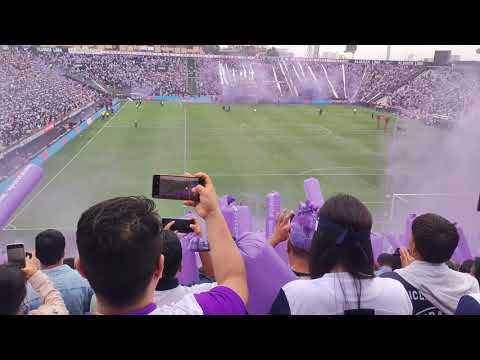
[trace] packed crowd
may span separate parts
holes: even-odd
[[[31,133],[43,128],[49,123],[60,120],[68,114],[98,99],[100,95],[95,91],[58,73],[29,51],[19,50],[11,50],[9,51],[0,51],[0,146],[9,146]]]
[[[450,68],[437,68],[426,71],[412,81],[401,87],[396,90],[389,99],[389,106],[396,107],[416,112],[422,115],[433,114],[439,115],[454,116],[458,114],[464,109],[466,105],[472,102],[477,98],[480,91],[480,78],[478,74],[468,73]]]
[[[102,107],[104,102],[101,100],[75,115],[68,118],[59,126],[54,127],[44,134],[26,144],[3,155],[0,160],[0,181],[1,181],[13,174],[27,163],[36,155],[63,135],[82,120],[91,115]]]
[[[302,62],[275,58],[239,59],[199,58],[194,60],[195,78],[187,80],[187,66],[188,58],[141,55],[91,54],[76,54],[65,52],[44,53],[27,50],[0,51],[0,146],[5,147],[82,106],[99,98],[99,94],[94,90],[63,75],[68,73],[116,90],[127,89],[131,92],[146,95],[188,95],[190,91],[197,91],[193,95],[226,96],[231,102],[249,95],[275,102],[280,98],[328,98],[351,102],[370,103],[386,98],[388,106],[424,114],[438,114],[445,115],[458,114],[466,105],[474,100],[480,88],[479,78],[450,67],[427,68],[423,66],[403,65]],[[186,87],[193,82],[197,85]]]
[[[0,265],[0,314],[63,315],[71,314],[140,315],[190,314],[203,315],[247,315],[249,304],[258,300],[260,290],[272,287],[278,274],[273,271],[254,292],[252,285],[261,274],[251,272],[253,258],[245,258],[245,249],[239,250],[241,240],[232,236],[223,214],[211,179],[205,173],[197,173],[206,181],[192,190],[199,194],[199,202],[185,201],[205,223],[208,246],[201,246],[202,228],[197,220],[190,226],[193,232],[186,234],[171,231],[172,221],[164,227],[153,201],[142,197],[120,197],[100,202],[81,213],[77,224],[76,239],[79,257],[65,259],[65,238],[59,231],[51,229],[39,233],[35,239],[35,250],[25,260],[25,267],[10,264]],[[409,248],[400,248],[393,254],[382,254],[374,261],[371,239],[372,217],[365,205],[353,196],[340,194],[328,199],[316,212],[313,228],[295,220],[293,212],[284,211],[277,217],[274,232],[262,245],[271,252],[285,244],[290,269],[296,278],[275,288],[276,294],[267,305],[271,315],[321,314],[326,315],[367,315],[480,314],[479,258],[463,263],[459,271],[449,261],[460,239],[454,224],[437,214],[422,214],[413,221]],[[200,282],[192,286],[180,285],[179,279],[185,247],[200,252],[202,277]],[[263,261],[260,255],[256,261]]]

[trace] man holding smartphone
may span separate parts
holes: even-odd
[[[221,211],[216,193],[211,179],[205,173],[198,173],[193,176],[203,178],[205,185],[198,185],[191,190],[199,195],[199,201],[185,201],[184,204],[195,208],[196,212],[205,220],[207,225],[211,259],[218,285],[207,292],[186,295],[178,303],[159,307],[154,302],[155,289],[164,272],[163,238],[161,222],[153,201],[142,197],[121,197],[104,201],[86,210],[81,216],[77,226],[77,245],[79,253],[76,267],[83,276],[87,278],[97,297],[97,310],[99,314],[116,315],[160,315],[164,314],[199,315],[246,315],[246,304],[248,300],[248,290],[244,263],[240,253],[231,236]]]

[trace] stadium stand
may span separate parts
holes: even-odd
[[[91,298],[96,302],[91,308],[99,313],[116,315],[209,314],[245,315],[248,311],[255,313],[251,304],[267,306],[272,314],[479,314],[479,258],[464,261],[473,264],[464,274],[447,265],[459,242],[459,234],[454,224],[436,214],[419,215],[413,223],[410,249],[398,248],[375,259],[372,215],[362,202],[350,195],[334,195],[314,212],[315,233],[308,238],[300,236],[308,246],[299,247],[295,237],[291,238],[290,215],[277,218],[273,238],[259,246],[257,241],[263,237],[248,231],[235,237],[209,177],[206,185],[201,190],[200,203],[189,203],[205,221],[214,277],[211,283],[200,287],[206,291],[191,291],[177,279],[180,265],[172,266],[170,278],[161,279],[164,233],[153,201],[139,197],[123,197],[106,200],[78,214],[77,239],[79,259],[72,270],[62,263],[65,249],[53,263],[33,257],[26,260],[24,269],[5,264],[0,265],[0,314],[68,314],[77,295],[69,290],[69,301],[54,280],[54,270],[48,271],[45,267],[54,265],[79,280],[80,273],[89,281],[88,292],[78,313],[85,312]],[[86,117],[103,107],[106,94],[177,95],[210,96],[220,100],[251,101],[250,94],[255,93],[255,101],[275,102],[282,98],[327,99],[354,104],[360,103],[373,106],[383,103],[389,108],[407,112],[418,118],[432,116],[456,117],[474,100],[480,89],[480,78],[455,67],[433,67],[428,64],[358,63],[287,59],[272,57],[202,57],[38,52],[32,49],[9,49],[0,51],[0,152],[19,145],[23,139],[48,128],[43,135],[5,154],[0,162],[0,180],[14,173],[47,146]],[[179,262],[184,251],[198,252],[173,235]],[[175,293],[175,302],[155,303],[160,291]],[[255,268],[280,270],[262,279]],[[294,231],[306,234],[297,211]],[[34,289],[36,301],[25,304]],[[285,250],[286,261],[278,255]]]

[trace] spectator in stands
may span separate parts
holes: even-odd
[[[89,311],[93,292],[87,280],[69,266],[64,264],[65,246],[65,239],[62,233],[57,230],[49,229],[38,234],[35,239],[35,253],[40,262],[43,273],[47,275],[57,290],[61,292],[66,307],[71,315],[82,315]],[[28,311],[38,308],[42,302],[40,295],[32,286],[27,286],[27,296],[25,300],[25,305]]]
[[[385,253],[383,253],[379,255],[377,259],[377,263],[379,268],[375,273],[376,277],[386,272],[388,272],[392,271],[393,265],[393,255]]]
[[[46,274],[39,270],[39,260],[34,256],[25,258],[25,268],[21,269],[15,265],[5,264],[0,266],[0,314],[5,315],[27,314],[30,315],[68,315],[68,311],[65,305],[60,292],[56,290]],[[27,281],[39,294],[43,303],[37,309],[28,311],[24,305],[24,300],[27,293],[26,285]]]
[[[439,215],[433,214],[424,214],[416,218],[412,224],[412,237],[409,243],[410,251],[404,248],[400,249],[402,268],[394,272],[386,273],[381,276],[398,280],[406,289],[413,303],[414,315],[434,314],[444,314],[449,315],[454,314],[458,302],[462,296],[480,291],[478,281],[470,275],[452,270],[445,264],[452,256],[459,240],[459,236],[455,225]]]
[[[311,239],[308,240],[295,237],[296,242],[294,245],[294,240],[290,235],[291,226],[290,221],[293,216],[293,212],[283,211],[277,219],[274,231],[269,240],[271,245],[274,247],[278,246],[282,241],[287,241],[287,252],[289,265],[293,272],[300,278],[310,278],[310,254],[309,252],[311,243]]]
[[[466,259],[461,265],[459,269],[460,272],[465,273],[471,273],[472,267],[474,263],[474,260],[470,259]]]
[[[312,280],[296,280],[285,285],[280,291],[271,309],[272,314],[378,314],[402,314],[406,315],[412,313],[412,304],[404,288],[398,282],[374,276],[374,262],[370,234],[372,226],[372,217],[366,206],[353,196],[340,194],[332,197],[326,201],[319,211],[317,228],[313,238],[310,253],[310,271]]]
[[[480,292],[475,294],[464,295],[460,300],[457,308],[455,314],[458,315],[480,315]],[[480,281],[480,257],[476,257],[473,263],[471,270],[471,274],[476,278],[479,283]]]
[[[184,286],[180,285],[176,275],[181,270],[182,258],[182,245],[177,235],[173,232],[169,230],[164,230],[164,249],[163,253],[164,257],[164,268],[162,277],[156,286],[155,297],[155,303],[160,307],[164,305],[171,305],[181,300],[186,295],[191,294],[195,294],[208,291],[217,285],[216,283],[206,283],[190,286]]]
[[[164,305],[171,305],[181,300],[186,295],[193,293],[201,293],[209,290],[217,285],[215,282],[211,282],[190,286],[181,286],[176,276],[182,267],[182,244],[176,233],[169,230],[174,222],[165,225],[163,237],[163,246],[164,266],[163,275],[157,285],[155,293],[155,304],[160,307]],[[213,274],[213,269],[210,269],[211,265],[210,257],[208,252],[201,252],[200,254],[204,270]],[[196,223],[192,226],[196,236],[201,236],[200,224]],[[93,314],[96,310],[96,298],[92,296],[92,304],[90,310]]]
[[[156,286],[163,275],[164,263],[161,221],[152,200],[140,197],[121,197],[108,200],[95,205],[85,211],[81,216],[77,226],[77,244],[79,256],[76,260],[76,267],[89,281],[97,296],[97,312],[103,314],[159,315],[164,314],[245,314],[248,297],[245,268],[240,253],[233,240],[220,210],[217,196],[211,180],[206,174],[200,173],[194,175],[205,179],[205,186],[199,185],[192,190],[200,195],[199,203],[188,201],[184,205],[193,206],[197,212],[206,222],[212,261],[218,285],[207,292],[186,295],[176,304],[159,307],[154,303],[154,294]]]

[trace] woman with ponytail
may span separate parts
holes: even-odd
[[[332,197],[326,201],[319,211],[318,219],[310,250],[310,268],[311,280],[295,280],[285,285],[280,291],[271,309],[271,314],[314,315],[347,315],[351,314],[382,315],[392,314],[403,315],[412,314],[412,304],[405,289],[397,280],[374,277],[374,261],[370,236],[372,225],[372,217],[366,206],[353,196],[341,194]]]

